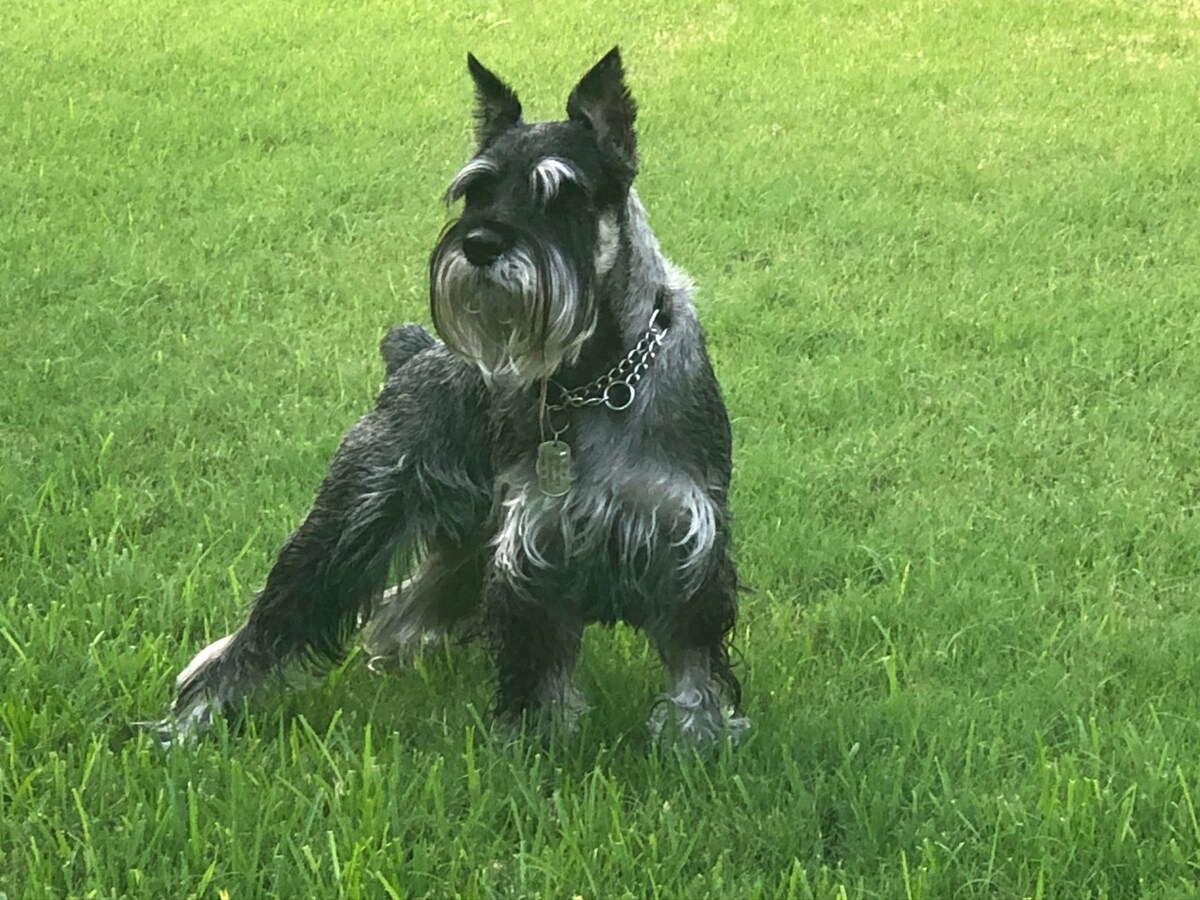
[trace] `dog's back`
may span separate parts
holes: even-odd
[[[391,327],[380,343],[380,353],[385,365],[387,374],[389,378],[398,372],[400,368],[419,353],[435,345],[436,341],[425,329],[415,324],[409,323]]]

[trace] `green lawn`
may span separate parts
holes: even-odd
[[[0,19],[0,898],[343,896],[1176,897],[1200,893],[1200,10],[1196,0],[714,2],[442,5],[411,2],[219,3],[206,0],[8,0]],[[706,758],[650,745],[642,723],[663,679],[641,636],[625,630],[589,632],[580,677],[594,703],[581,734],[543,745],[490,737],[489,668],[480,648],[430,653],[410,672],[372,677],[359,656],[308,691],[265,699],[242,729],[164,754],[130,723],[161,715],[177,672],[202,644],[235,626],[280,543],[299,520],[343,431],[370,406],[383,373],[374,347],[390,322],[427,319],[425,259],[446,216],[439,193],[470,150],[469,50],[514,82],[533,117],[558,117],[574,80],[619,40],[641,108],[642,195],[666,252],[697,279],[716,366],[735,422],[735,533],[748,595],[737,635],[752,737]]]

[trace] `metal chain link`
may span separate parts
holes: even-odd
[[[659,324],[660,310],[656,308],[652,314],[648,328],[633,348],[605,374],[588,384],[569,392],[564,391],[559,401],[546,407],[550,412],[562,412],[569,408],[582,408],[603,405],[613,411],[621,411],[630,407],[636,398],[636,385],[644,376],[667,335],[667,329]]]

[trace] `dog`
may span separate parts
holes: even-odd
[[[430,310],[439,341],[415,324],[392,328],[380,346],[388,375],[374,408],[348,431],[304,521],[284,543],[241,628],[202,649],[177,678],[175,703],[159,728],[164,743],[176,743],[208,727],[215,713],[233,713],[253,691],[293,665],[336,661],[357,626],[373,665],[408,656],[432,636],[475,635],[485,637],[496,672],[494,713],[503,723],[572,729],[588,704],[572,679],[585,625],[623,621],[644,631],[667,668],[669,687],[647,720],[655,736],[668,726],[697,743],[741,735],[750,724],[739,712],[741,688],[729,660],[739,586],[730,548],[731,431],[726,409],[708,357],[689,279],[663,256],[633,184],[637,171],[636,104],[627,87],[619,49],[614,47],[573,87],[563,121],[526,123],[513,88],[468,54],[475,95],[475,153],[451,181],[445,199],[463,206],[432,249],[429,265]],[[416,568],[399,586],[386,589],[391,561],[406,553]]]

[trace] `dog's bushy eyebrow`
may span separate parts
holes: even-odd
[[[546,203],[557,194],[563,182],[569,181],[586,186],[580,172],[568,162],[558,157],[549,156],[541,159],[535,164],[531,172],[531,191],[542,203]]]
[[[499,168],[495,162],[486,157],[478,157],[469,161],[452,179],[445,193],[445,200],[446,204],[453,203],[462,197],[472,182],[486,176],[496,174]]]

